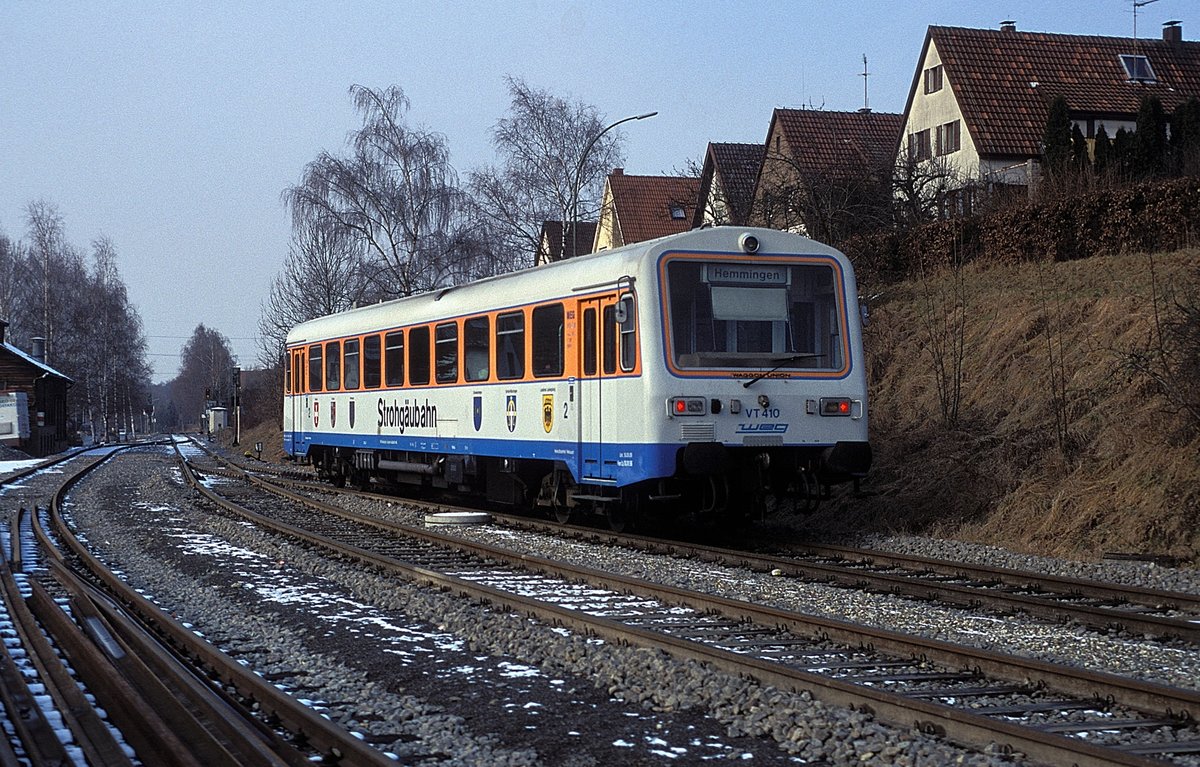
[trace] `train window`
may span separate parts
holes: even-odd
[[[497,378],[504,380],[519,379],[524,377],[525,321],[523,312],[518,311],[499,315],[497,319],[496,335],[497,355]]]
[[[668,262],[666,299],[670,318],[670,336],[674,363],[684,368],[720,367],[724,368],[838,370],[843,367],[846,351],[842,331],[844,308],[840,300],[839,279],[832,263],[751,263],[695,262],[680,260]],[[625,342],[622,338],[622,364]]]
[[[459,355],[458,342],[458,322],[440,323],[435,328],[435,353],[436,363],[435,376],[438,384],[456,383],[458,379],[458,359]]]
[[[428,326],[411,328],[409,332],[408,360],[409,376],[409,382],[411,386],[427,385],[430,380],[430,330]]]
[[[583,375],[590,376],[595,375],[597,371],[597,352],[596,348],[597,336],[597,313],[595,308],[588,308],[584,310],[583,321]]]
[[[326,371],[325,382],[327,391],[334,391],[340,388],[341,346],[341,342],[330,342],[325,345],[326,365]]]
[[[605,307],[603,311],[602,334],[602,350],[603,372],[610,375],[616,373],[616,354],[618,331],[615,315],[615,305],[610,305]]]
[[[291,354],[286,354],[281,362],[284,370],[284,391],[286,395],[292,393],[292,359]]]
[[[636,313],[634,297],[630,293],[621,297],[616,315],[621,318],[619,323],[620,345],[620,363],[622,371],[628,372],[633,371],[636,365],[637,344],[636,339]]]
[[[381,340],[379,335],[370,335],[363,340],[363,387],[369,389],[379,388],[381,381]]]
[[[393,331],[385,335],[385,379],[387,387],[399,387],[404,385],[404,331]]]
[[[532,359],[533,373],[535,377],[560,376],[563,372],[563,344],[564,312],[562,303],[555,303],[534,308],[532,314]]]
[[[359,361],[360,340],[356,339],[348,339],[344,342],[343,359],[343,388],[347,390],[359,389],[360,376]]]
[[[485,381],[489,378],[489,338],[489,317],[473,317],[464,321],[464,347],[465,379],[472,382]]]
[[[309,346],[308,355],[308,378],[309,380],[308,391],[313,392],[318,392],[322,390],[323,357],[322,352],[322,347],[319,343]]]

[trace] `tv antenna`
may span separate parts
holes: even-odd
[[[1132,0],[1133,32],[1133,37],[1136,42],[1137,38],[1137,22],[1138,10],[1140,8],[1158,1],[1159,0]]]
[[[870,111],[868,96],[868,82],[869,72],[867,66],[867,57],[864,53],[862,58],[863,64],[863,70],[860,76],[864,77],[864,106],[860,111],[865,113]]]

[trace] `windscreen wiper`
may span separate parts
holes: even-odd
[[[806,353],[789,356],[785,358],[773,360],[777,364],[771,369],[744,383],[743,387],[748,388],[752,385],[782,368],[786,364],[808,358],[818,358],[823,356],[822,354],[812,353]]]

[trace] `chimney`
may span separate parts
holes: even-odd
[[[5,343],[5,331],[9,323],[4,320],[0,320],[0,344]]]
[[[624,172],[623,168],[613,168],[611,175],[618,176],[623,176]]]
[[[1015,20],[1004,20],[1000,22],[1000,31],[1005,32],[1016,32],[1016,24]]]
[[[1162,37],[1164,41],[1173,44],[1178,44],[1182,43],[1182,29],[1180,20],[1172,20],[1164,23],[1162,33]]]
[[[41,337],[35,337],[31,339],[31,351],[30,356],[36,361],[45,365],[46,359],[46,340]]]

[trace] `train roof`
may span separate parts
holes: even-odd
[[[623,275],[636,276],[645,261],[674,250],[721,253],[741,253],[739,240],[743,234],[753,234],[760,242],[759,253],[765,255],[780,253],[831,256],[849,266],[845,256],[831,247],[802,236],[776,230],[729,226],[720,226],[695,230],[498,275],[468,283],[356,308],[306,321],[295,326],[287,336],[287,345],[303,343],[354,334],[365,326],[380,329],[526,304],[536,295],[546,298],[568,294],[579,287],[609,280],[614,282]]]

